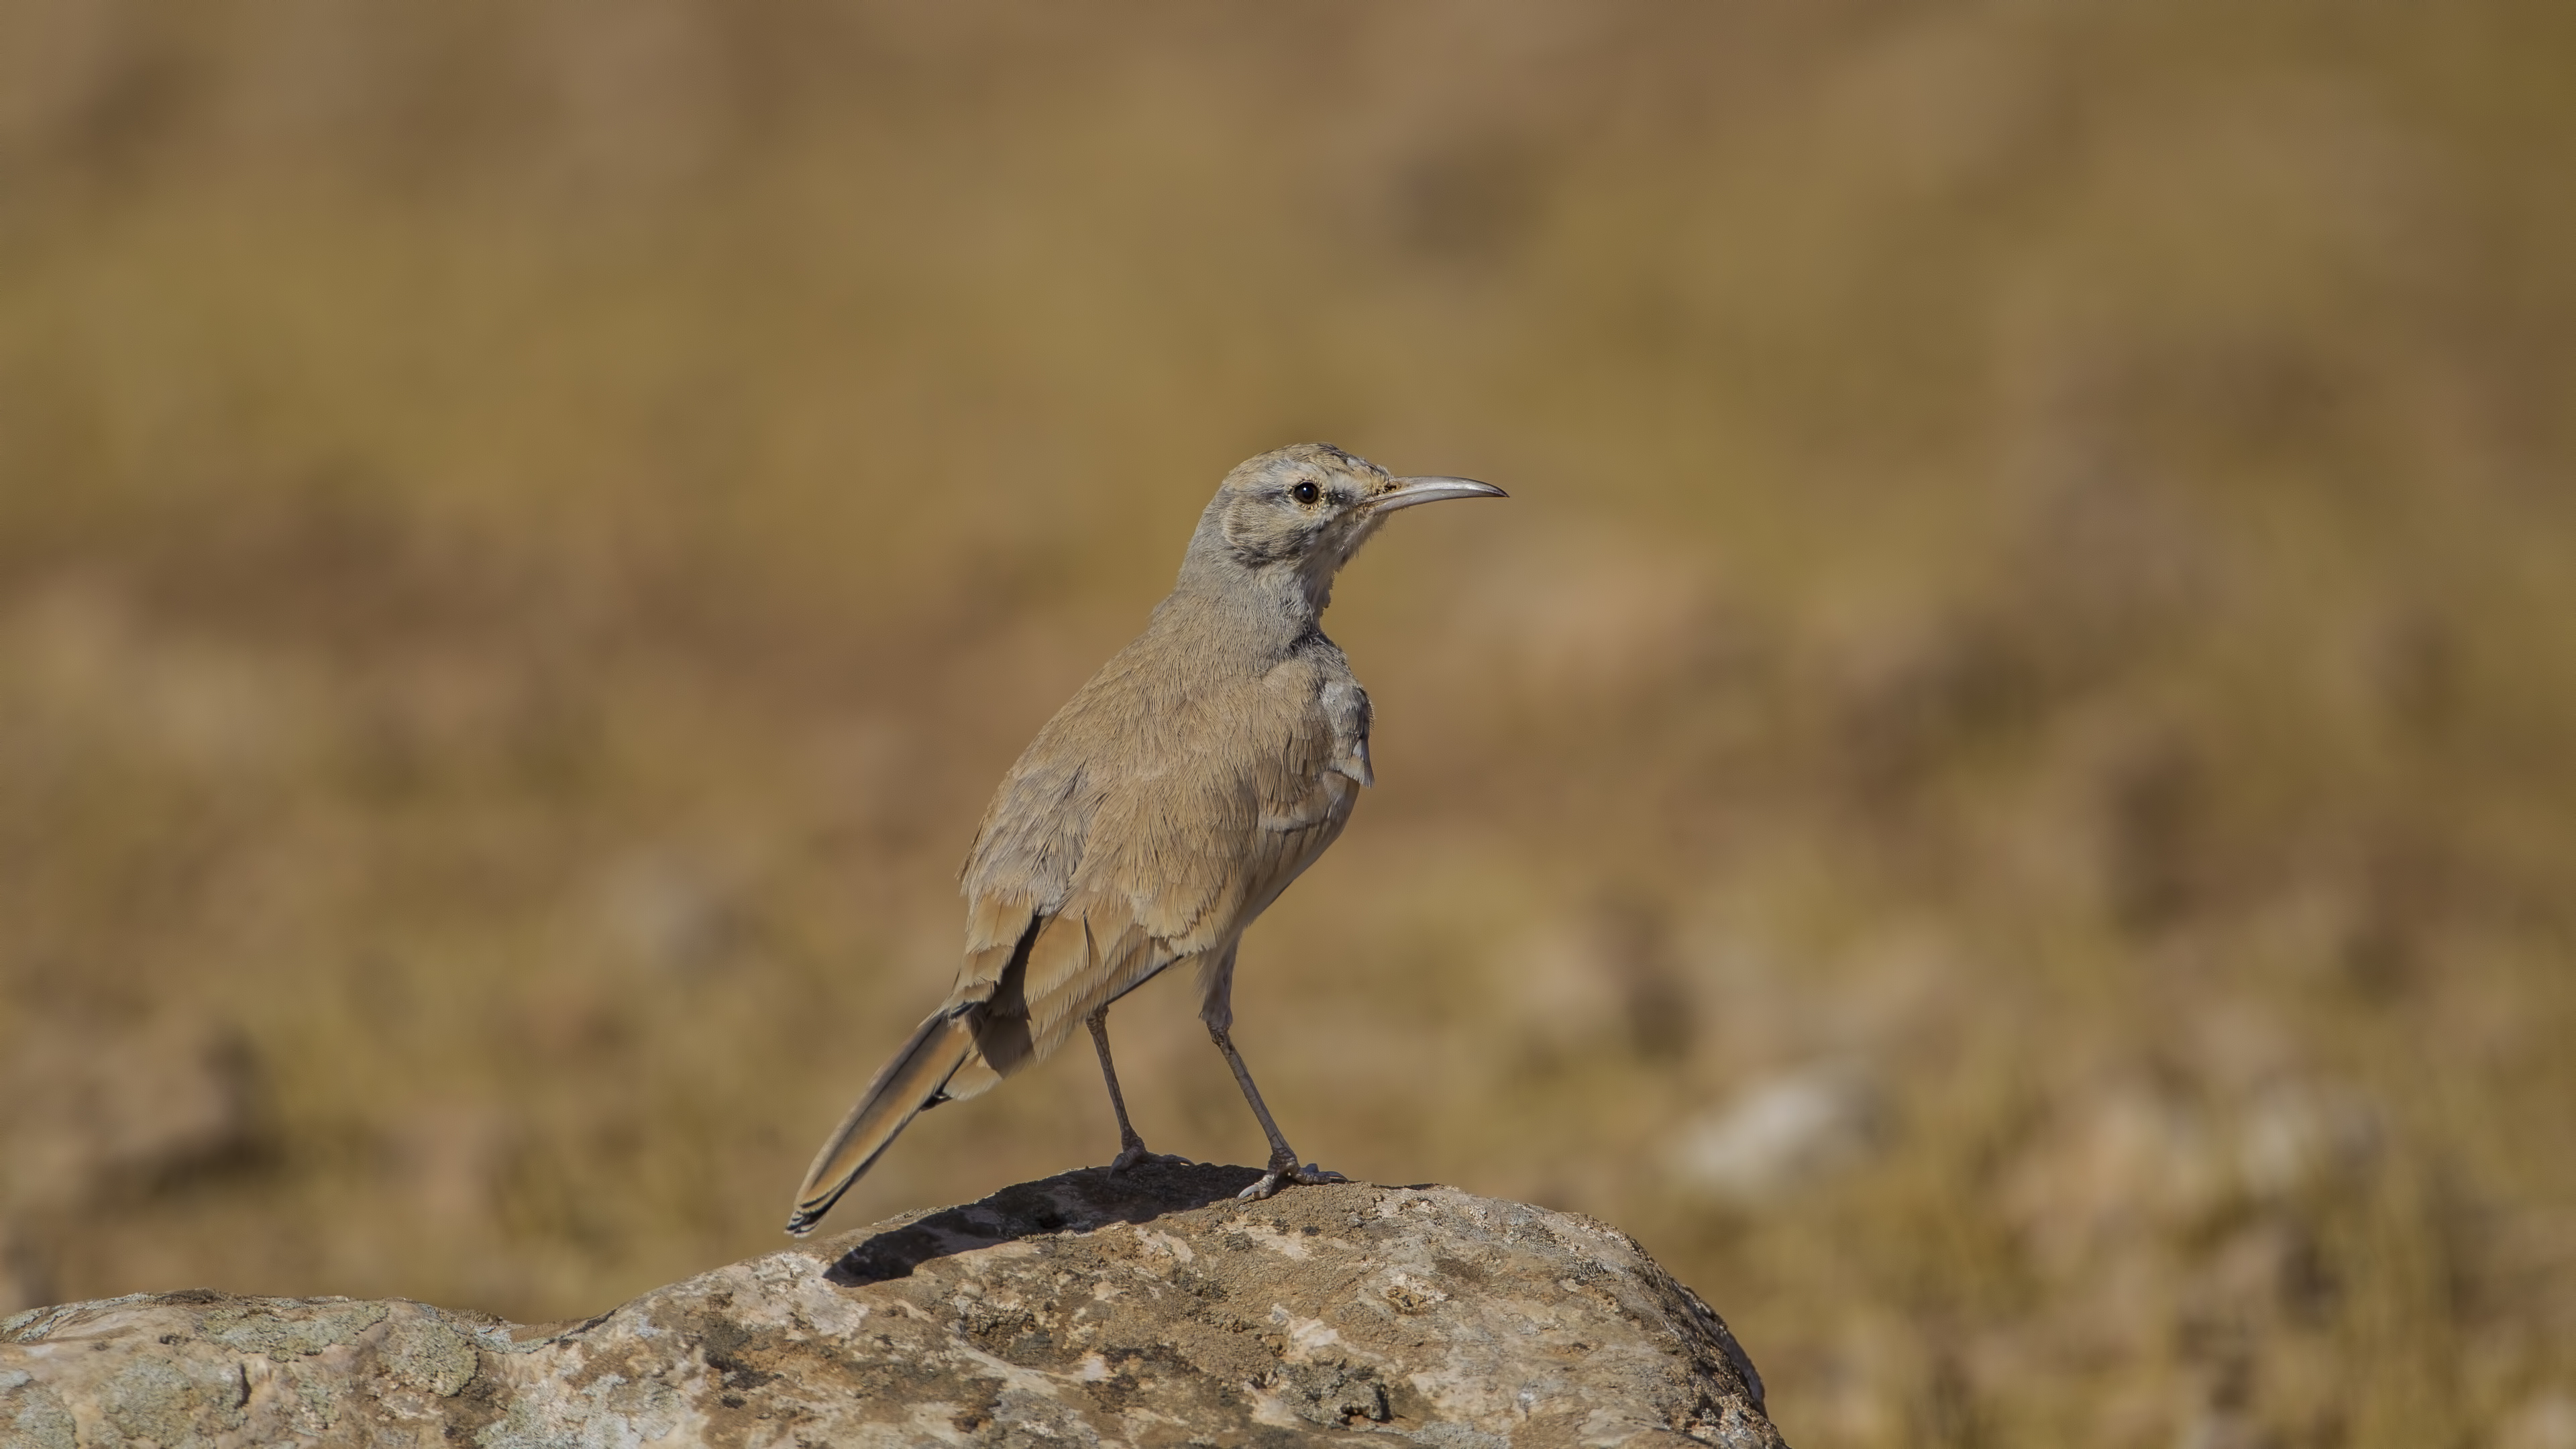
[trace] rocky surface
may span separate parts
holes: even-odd
[[[910,1216],[713,1270],[583,1322],[532,1328],[405,1301],[247,1299],[201,1290],[41,1308],[0,1322],[0,1441],[11,1448],[470,1445],[493,1449],[620,1445],[1255,1445],[1335,1441],[1369,1433],[1438,1446],[1777,1445],[1754,1369],[1719,1318],[1624,1235],[1595,1221],[1436,1187],[1314,1186],[1248,1205],[1230,1199],[1250,1169],[1148,1166],[1119,1179],[1093,1169],[1021,1185],[969,1206]]]

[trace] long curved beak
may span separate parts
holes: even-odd
[[[1399,477],[1393,490],[1378,495],[1371,503],[1371,511],[1383,513],[1426,503],[1451,499],[1481,497],[1508,497],[1504,489],[1476,480],[1445,476]]]

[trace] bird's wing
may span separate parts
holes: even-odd
[[[1283,665],[1266,676],[1127,707],[1117,733],[1081,728],[1082,695],[1039,737],[1000,790],[966,868],[969,939],[949,1008],[980,1010],[979,1053],[951,1081],[948,1095],[965,1097],[1056,1049],[1084,1017],[1170,965],[1226,944],[1337,836],[1366,771],[1367,699],[1345,679],[1338,688],[1308,667]]]
[[[1052,719],[1002,782],[962,873],[969,906],[966,949],[952,994],[878,1076],[813,1162],[790,1221],[791,1232],[808,1232],[921,1109],[976,1093],[1053,1051],[1083,1018],[1182,958],[1230,964],[1238,933],[1337,836],[1367,773],[1368,703],[1329,644],[1257,677],[1216,681],[1139,668],[1135,650],[1122,653]]]
[[[1205,686],[1154,688],[1157,673],[1127,668],[1116,658],[1041,731],[998,789],[962,874],[968,910],[966,950],[946,1010],[975,1012],[979,1052],[947,1087],[949,1096],[965,1097],[1053,1051],[1089,1013],[1179,959],[1214,945],[1234,919],[1243,848],[1260,808],[1235,758],[1246,752],[1211,747],[1229,736],[1230,691]]]

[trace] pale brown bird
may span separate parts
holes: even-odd
[[[1007,774],[986,812],[961,875],[968,908],[964,958],[950,995],[885,1066],[817,1156],[800,1190],[787,1230],[806,1234],[922,1109],[974,1095],[1054,1052],[1081,1022],[1091,1031],[1122,1141],[1112,1172],[1153,1157],[1127,1117],[1104,1026],[1110,1004],[1169,967],[1187,961],[1197,966],[1204,1022],[1270,1142],[1267,1173],[1241,1196],[1267,1198],[1286,1184],[1342,1180],[1298,1158],[1274,1122],[1230,1036],[1232,978],[1241,934],[1341,833],[1360,788],[1370,783],[1370,704],[1342,653],[1318,627],[1337,571],[1394,511],[1443,499],[1505,496],[1489,484],[1452,477],[1401,478],[1331,445],[1305,443],[1252,458],[1230,471],[1200,519],[1173,589],[1146,626],[1053,716]]]

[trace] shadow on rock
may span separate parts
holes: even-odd
[[[1255,1168],[1199,1164],[1184,1166],[1148,1163],[1115,1176],[1103,1168],[1089,1168],[1007,1188],[977,1202],[936,1212],[866,1238],[843,1251],[825,1277],[841,1286],[861,1286],[910,1277],[924,1262],[1027,1238],[1067,1232],[1089,1232],[1114,1223],[1137,1224],[1229,1199],[1261,1177]]]

